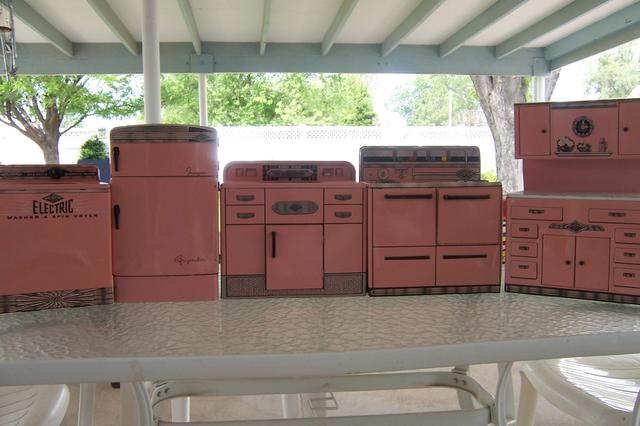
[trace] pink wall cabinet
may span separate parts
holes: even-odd
[[[500,281],[501,185],[480,181],[480,158],[478,147],[426,147],[362,147],[360,154],[360,179],[368,184],[368,282],[370,295],[438,294],[499,291]]]
[[[225,169],[221,195],[223,216],[221,222],[222,297],[251,297],[353,295],[363,294],[365,286],[365,186],[355,182],[355,170],[351,164],[344,162],[232,162]]]
[[[115,280],[115,296],[117,301],[124,302],[213,300],[218,297],[218,227],[217,138],[215,130],[203,127],[164,125],[141,125],[116,128],[111,131],[112,181],[113,190],[112,203],[113,265]]]
[[[113,282],[111,262],[110,214],[110,185],[99,183],[98,172],[95,166],[61,165],[57,166],[0,166],[0,236],[5,252],[0,258],[0,313],[113,303]]]
[[[507,230],[506,291],[640,304],[640,282],[637,277],[640,269],[640,196],[628,195],[574,195],[533,194],[520,193],[507,196]]]

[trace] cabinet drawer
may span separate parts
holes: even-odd
[[[510,248],[509,253],[513,256],[533,257],[537,257],[538,253],[538,244],[534,242],[528,242],[512,240],[508,242]]]
[[[517,261],[511,261],[510,266],[510,276],[513,277],[529,279],[537,279],[537,262],[525,261]]]
[[[589,221],[593,222],[614,223],[640,223],[640,210],[614,209],[589,209]]]
[[[636,244],[640,244],[640,229],[615,229],[615,242],[618,243]]]
[[[436,266],[435,251],[435,247],[396,247],[392,248],[373,248],[373,288],[379,288],[418,287],[431,286],[435,285],[435,272]]]
[[[256,188],[227,188],[225,192],[225,203],[229,205],[237,205],[248,204],[252,205],[259,204],[264,204],[264,190]]]
[[[511,237],[522,238],[538,238],[538,224],[520,223],[511,223]]]
[[[516,219],[546,220],[561,221],[563,216],[563,212],[562,208],[556,207],[515,206],[514,206],[511,207],[511,218]]]
[[[624,268],[614,268],[614,286],[631,287],[640,288],[640,269]]]
[[[475,285],[499,285],[500,281],[500,246],[496,245],[490,245],[488,246],[467,246],[445,247],[437,247],[436,280],[436,286]]]
[[[325,223],[362,223],[362,205],[327,205],[324,207],[325,211]]]
[[[324,194],[324,200],[325,204],[361,204],[363,201],[363,188],[326,188]]]
[[[246,206],[226,206],[225,215],[225,220],[226,224],[264,224],[264,206],[260,205],[254,206],[248,205]]]
[[[617,263],[640,264],[640,248],[622,247],[615,247],[614,252],[614,261]]]

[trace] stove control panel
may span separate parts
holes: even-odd
[[[329,161],[307,162],[288,162],[270,161],[268,162],[234,162],[230,163],[225,167],[224,174],[224,182],[312,182],[355,181],[355,169],[351,163],[340,161],[333,162]]]

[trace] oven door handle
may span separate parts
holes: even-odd
[[[488,194],[468,195],[461,195],[445,194],[443,197],[444,200],[483,200],[490,199],[492,195]]]
[[[117,204],[113,206],[114,219],[115,229],[118,230],[120,229],[120,215],[121,209],[119,205]]]
[[[273,231],[271,233],[272,252],[272,258],[276,258],[276,233],[277,232]]]
[[[389,194],[385,194],[384,197],[386,199],[431,199],[433,198],[433,194],[403,194],[397,195]]]
[[[471,259],[488,258],[487,254],[469,254],[467,255],[443,255],[443,260],[458,259]]]

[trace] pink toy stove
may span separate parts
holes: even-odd
[[[559,103],[519,104],[515,106],[516,157],[524,160],[524,192],[507,195],[507,242],[506,291],[513,292],[630,303],[640,303],[640,141],[640,125],[634,122],[640,112],[640,101],[636,99]]]
[[[61,165],[50,166],[0,166],[0,234],[7,253],[0,257],[0,313],[113,303],[109,220],[110,186],[99,182],[96,166]]]
[[[362,147],[360,153],[360,180],[369,183],[368,196],[368,285],[370,295],[397,295],[498,292],[500,287],[501,184],[480,181],[480,155],[478,147]]]
[[[225,168],[223,185],[221,186],[222,218],[221,250],[222,254],[222,297],[318,296],[323,295],[356,295],[365,293],[365,243],[364,212],[365,185],[355,182],[355,169],[348,162],[232,162]]]
[[[111,156],[113,236],[113,262],[116,301],[121,302],[214,300],[218,294],[217,135],[214,129],[203,127],[168,125],[138,125],[116,128],[111,131]]]

